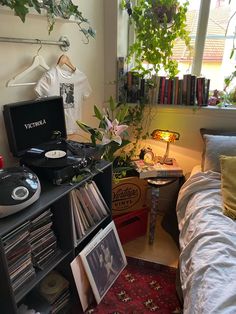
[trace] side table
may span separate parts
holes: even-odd
[[[156,223],[158,211],[158,201],[160,189],[161,187],[166,186],[174,182],[180,178],[178,177],[172,177],[168,178],[157,178],[147,179],[148,184],[151,186],[151,209],[150,213],[149,232],[149,244],[153,244],[154,240]]]

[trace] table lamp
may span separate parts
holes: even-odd
[[[169,144],[174,142],[180,138],[180,134],[177,132],[166,130],[156,129],[152,131],[151,135],[154,140],[156,140],[163,141],[167,143],[166,150],[164,156],[160,158],[160,163],[163,164],[173,164],[173,160],[170,158],[168,158],[169,152]]]

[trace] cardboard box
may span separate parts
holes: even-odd
[[[130,213],[115,217],[114,220],[121,243],[123,244],[132,240],[133,240],[138,237],[146,235],[147,230],[148,214],[148,210],[147,208],[143,208],[143,209],[130,212]]]
[[[137,177],[130,177],[126,178],[120,179],[117,183],[113,182],[112,191],[112,215],[114,216],[124,214],[135,210],[139,210],[143,208],[148,206],[148,185],[146,180],[140,179]]]

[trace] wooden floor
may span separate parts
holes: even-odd
[[[165,232],[161,226],[161,222],[162,216],[158,216],[154,242],[151,246],[148,242],[148,231],[146,236],[139,237],[131,241],[124,244],[123,246],[126,256],[136,257],[161,264],[173,267],[177,267],[178,263],[179,251],[175,243],[169,234]]]

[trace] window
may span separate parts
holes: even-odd
[[[190,73],[204,76],[211,80],[210,87],[211,90],[217,89],[222,91],[224,87],[224,78],[231,74],[236,64],[236,54],[235,52],[233,58],[229,58],[233,47],[233,41],[236,28],[236,16],[232,16],[236,10],[236,1],[222,0],[203,0],[201,5],[201,1],[191,0],[190,1],[187,18],[187,23],[190,34],[193,51],[189,53],[184,47],[180,40],[176,45],[174,52],[174,58],[178,61],[179,65],[180,75],[186,73]],[[201,18],[200,28],[198,31],[201,35],[197,38],[197,30],[199,18]],[[205,35],[204,30],[204,22],[207,22],[206,37],[201,34]],[[208,17],[207,10],[209,6],[209,15]],[[198,53],[195,53],[197,47]],[[202,54],[199,52],[202,48]],[[200,12],[201,8],[204,12]]]

